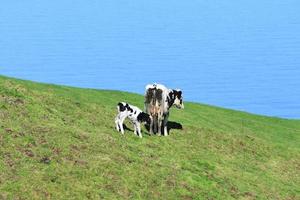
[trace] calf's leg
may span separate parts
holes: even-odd
[[[170,113],[167,113],[164,118],[163,120],[163,124],[164,132],[163,131],[164,135],[164,136],[168,136],[168,130],[167,125],[169,114]]]
[[[126,117],[122,117],[119,121],[119,126],[122,134],[124,134],[124,132],[123,123]]]
[[[141,138],[142,138],[141,129],[141,124],[139,123],[136,124],[137,131],[137,135]]]
[[[115,119],[115,125],[118,132],[120,131],[119,120],[120,122],[119,115],[117,115],[117,117]]]
[[[137,135],[137,127],[136,123],[133,123],[134,129],[134,134]]]

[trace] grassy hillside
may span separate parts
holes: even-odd
[[[171,109],[170,121],[182,124],[183,129],[172,129],[169,137],[148,136],[143,127],[143,139],[134,136],[132,131],[127,130],[124,137],[114,130],[114,119],[116,112],[116,102],[127,101],[143,108],[143,96],[124,92],[83,89],[35,83],[8,78],[0,77],[0,199],[300,199],[300,121],[266,117],[194,103],[186,103],[184,110]],[[126,122],[128,128],[132,129],[132,124]]]

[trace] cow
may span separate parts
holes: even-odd
[[[117,106],[118,113],[115,119],[115,123],[117,131],[120,131],[124,136],[124,132],[123,123],[126,118],[130,119],[134,126],[134,134],[142,138],[141,129],[141,123],[144,123],[151,124],[151,116],[143,111],[137,107],[129,104],[125,102],[119,102]]]
[[[161,135],[162,130],[163,128],[163,135],[166,136],[168,135],[167,124],[169,115],[169,111],[173,104],[176,108],[183,109],[184,107],[182,93],[183,92],[179,89],[169,89],[165,86],[161,84],[149,84],[146,86],[145,99],[145,112],[149,114],[152,118],[151,123],[149,128],[150,130],[150,134],[157,133],[157,135]]]

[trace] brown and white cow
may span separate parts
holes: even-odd
[[[169,89],[163,85],[161,84],[150,84],[146,86],[145,99],[145,112],[152,116],[152,120],[150,126],[150,134],[156,133],[160,136],[163,128],[163,133],[165,136],[168,135],[167,124],[169,115],[169,111],[170,109],[173,105],[177,108],[182,109],[184,108],[183,102],[182,91],[178,89]]]

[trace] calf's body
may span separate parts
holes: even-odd
[[[142,111],[142,110],[135,106],[129,104],[125,102],[121,102],[117,104],[118,113],[115,119],[115,121],[116,129],[122,133],[123,134],[124,134],[124,130],[123,125],[125,119],[127,118],[133,123],[134,129],[134,134],[135,134],[141,138],[142,138],[141,129],[141,125],[142,123],[146,123],[151,124],[151,120],[152,122],[150,115]]]

